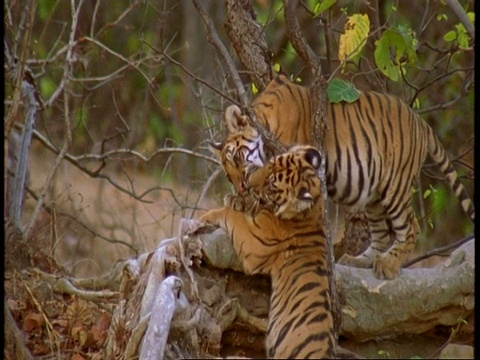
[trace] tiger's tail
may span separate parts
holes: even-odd
[[[438,166],[445,177],[449,185],[459,200],[464,211],[474,224],[475,221],[475,211],[473,203],[465,188],[458,178],[458,174],[452,165],[443,147],[431,128],[428,127],[428,152],[431,157]]]

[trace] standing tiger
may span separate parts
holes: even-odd
[[[268,358],[332,358],[335,352],[335,343],[326,251],[326,241],[323,217],[323,199],[320,189],[320,179],[318,173],[321,158],[317,150],[311,146],[300,145],[294,147],[288,152],[272,158],[268,164],[251,172],[247,181],[248,185],[262,201],[266,205],[261,207],[251,216],[244,212],[233,210],[230,203],[223,208],[210,211],[201,217],[200,221],[220,226],[228,232],[233,240],[235,250],[242,261],[246,272],[250,274],[268,274],[272,281],[272,291],[270,300],[269,319],[266,347]]]
[[[429,125],[416,113],[398,98],[375,92],[362,92],[359,99],[353,103],[328,104],[326,123],[327,131],[324,141],[326,156],[327,183],[328,195],[337,203],[348,207],[353,211],[365,211],[372,237],[371,245],[361,254],[355,257],[345,254],[339,262],[346,265],[367,268],[372,267],[378,279],[393,279],[397,277],[403,264],[413,248],[419,233],[419,227],[411,205],[413,184],[428,154],[438,166],[461,203],[463,209],[473,222],[475,217],[474,206],[450,162],[443,147]],[[311,144],[311,106],[308,88],[292,83],[284,76],[280,75],[270,82],[266,89],[253,101],[252,105],[260,122],[279,139],[282,144],[287,147],[296,144]],[[246,190],[245,171],[249,164],[263,164],[266,160],[265,146],[260,135],[248,122],[237,106],[233,105],[226,109],[225,115],[229,134],[224,144],[211,144],[217,149],[227,175],[237,191],[241,193]]]

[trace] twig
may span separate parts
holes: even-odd
[[[145,155],[135,150],[124,148],[126,149],[116,149],[100,154],[89,154],[76,156],[66,153],[64,157],[66,160],[91,176],[95,177],[95,172],[90,171],[79,164],[82,161],[92,161],[90,160],[102,161],[106,159],[117,160],[128,160],[128,157],[134,157],[138,158],[147,164],[155,157],[160,154],[168,154],[179,153],[189,155],[219,165],[221,165],[220,161],[214,157],[202,154],[188,149],[175,147],[169,147],[167,148],[158,148],[148,156]],[[34,138],[38,140],[49,150],[58,155],[59,151],[46,137],[36,130],[33,131]],[[20,129],[24,129],[22,124],[15,125]]]
[[[139,250],[129,243],[121,240],[114,239],[108,238],[92,229],[88,226],[82,222],[76,217],[68,213],[59,213],[55,216],[63,216],[68,218],[74,221],[81,226],[86,230],[92,235],[113,244],[118,244],[129,247],[130,249],[134,251],[137,256],[139,251]],[[27,186],[26,189],[29,195],[33,197],[34,200],[39,201],[39,196],[31,188]],[[49,214],[53,217],[53,208],[43,203],[42,208]]]
[[[232,60],[226,48],[220,39],[216,31],[212,21],[209,16],[200,4],[199,0],[193,0],[194,5],[201,16],[206,26],[208,35],[207,36],[209,42],[213,44],[220,54],[227,66],[240,98],[240,101],[245,111],[248,120],[251,125],[258,130],[260,134],[263,138],[268,148],[272,150],[275,154],[284,152],[286,149],[271,132],[267,130],[263,124],[258,121],[255,113],[251,107],[249,106],[250,102],[245,91],[243,84]],[[256,69],[250,69],[253,75],[260,72]],[[255,61],[246,61],[254,65]],[[261,88],[260,84],[256,84]]]
[[[52,346],[58,342],[54,341],[54,337],[58,339],[59,335],[58,333],[53,327],[42,307],[33,294],[28,286],[25,282],[21,277],[17,275],[26,290],[30,296],[34,304],[37,309],[42,315],[45,320],[46,325],[46,329],[50,340],[50,346]],[[38,272],[38,269],[34,268],[33,271],[37,270]]]
[[[454,243],[435,249],[431,250],[424,254],[408,261],[401,267],[407,268],[416,263],[427,258],[434,256],[447,256],[450,254],[444,254],[459,247],[469,241],[474,239],[474,235],[469,235],[459,240]]]
[[[37,5],[37,0],[32,0],[30,4],[25,4],[25,9],[24,16],[29,15],[28,20],[26,20],[24,37],[23,37],[21,53],[17,63],[12,59],[12,63],[8,64],[12,72],[11,75],[14,81],[14,92],[12,98],[12,105],[7,114],[5,122],[5,129],[4,133],[5,139],[8,139],[14,122],[14,117],[17,113],[20,102],[21,95],[23,90],[21,85],[25,77],[25,69],[27,54],[30,45],[30,41]],[[16,46],[21,43],[16,39],[12,56],[16,57]],[[17,36],[19,37],[22,31],[18,31]]]
[[[24,336],[22,332],[18,327],[14,319],[8,306],[7,301],[4,301],[4,321],[5,341],[4,345],[5,347],[4,351],[4,355],[6,355],[8,350],[9,344],[9,332],[13,338],[14,344],[14,355],[19,359],[30,360],[34,360],[34,359],[29,350],[25,344]]]
[[[193,218],[195,212],[198,208],[198,204],[204,199],[208,191],[212,185],[217,176],[223,172],[223,168],[219,167],[211,174],[203,186],[200,195],[199,195],[194,207],[190,215],[190,218]]]
[[[37,202],[32,214],[29,224],[26,227],[24,233],[24,239],[28,238],[37,218],[46,196],[47,191],[50,186],[57,169],[65,156],[72,140],[72,137],[70,125],[70,120],[69,95],[67,91],[64,91],[64,110],[66,134],[64,144],[57,157],[55,160],[53,167],[48,177],[40,194],[40,198]],[[79,12],[83,3],[83,0],[79,1],[78,7],[75,9],[75,0],[71,0],[71,10],[72,20],[70,37],[69,42],[70,46],[68,48],[62,81],[67,85],[70,76],[73,56],[73,48],[74,38],[77,26]]]
[[[211,83],[197,76],[180,62],[177,61],[164,51],[157,48],[152,45],[147,43],[142,40],[145,44],[153,49],[166,58],[170,62],[176,66],[177,66],[194,80],[201,83],[213,91],[229,101],[235,104],[240,105],[237,101],[229,96],[224,92],[211,85]]]
[[[61,294],[65,294],[74,295],[78,297],[88,301],[99,302],[105,302],[105,300],[115,300],[119,298],[119,293],[115,291],[105,290],[96,291],[82,290],[77,288],[67,279],[63,277],[59,277],[45,273],[37,268],[33,268],[33,271],[37,274],[52,287],[53,291]]]
[[[132,10],[140,5],[145,3],[145,1],[143,0],[136,0],[131,3],[129,7],[123,11],[124,12],[120,14],[117,19],[116,19],[112,22],[108,23],[101,29],[100,29],[96,35],[96,37],[100,37],[101,34],[110,28],[116,25],[117,24],[127,16]],[[92,22],[91,33],[93,33],[93,27],[94,21],[93,21]],[[97,9],[96,5],[95,10],[95,14]],[[94,17],[93,16],[93,20],[96,18]]]
[[[246,105],[250,103],[237,70],[226,48],[220,39],[216,31],[212,21],[207,13],[201,5],[199,0],[193,0],[193,4],[202,18],[204,22],[208,32],[207,39],[218,51],[226,64],[233,81],[238,91],[239,96],[241,102],[243,106],[248,106]]]
[[[291,41],[294,48],[305,63],[311,74],[314,80],[316,76],[321,76],[321,65],[318,56],[315,54],[302,35],[298,21],[296,17],[296,12],[299,2],[298,0],[284,0],[285,18],[288,36]]]
[[[121,54],[118,53],[114,51],[110,48],[99,41],[93,38],[86,36],[88,37],[84,37],[80,40],[83,40],[88,41],[94,44],[103,49],[112,55],[118,58],[126,63],[131,67],[138,71],[146,80],[149,85],[152,81],[147,74],[146,74],[140,69],[138,65],[142,63],[144,61],[142,59],[134,61],[133,62],[126,58]]]
[[[109,176],[99,173],[105,167],[102,165],[97,169],[93,171],[81,165],[79,161],[88,161],[95,160],[103,163],[106,159],[115,160],[129,160],[129,158],[138,158],[148,164],[155,156],[162,154],[172,154],[179,153],[188,155],[220,165],[219,160],[213,157],[201,154],[197,152],[183,148],[161,148],[153,152],[150,156],[146,156],[134,150],[128,149],[118,149],[102,154],[92,154],[77,156],[65,153],[63,158],[86,174],[93,178],[99,178],[107,180],[109,183],[120,191],[139,201],[146,203],[152,203],[152,201],[143,199],[147,194],[155,190],[169,191],[176,203],[182,206],[171,189],[160,187],[155,187],[146,191],[142,194],[138,194],[127,189],[116,182]],[[35,139],[39,140],[46,148],[55,154],[59,155],[60,151],[47,139],[39,132],[34,130],[33,134]],[[23,129],[23,125],[15,124],[19,129]]]

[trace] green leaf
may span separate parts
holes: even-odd
[[[252,94],[254,95],[258,93],[258,89],[254,83],[251,84],[252,90]]]
[[[423,199],[425,199],[432,194],[432,191],[429,189],[427,189],[424,193],[423,195]]]
[[[344,27],[344,33],[340,36],[339,45],[338,57],[343,62],[353,58],[361,52],[365,45],[367,40],[370,28],[370,22],[367,14],[355,14],[347,18],[347,22]]]
[[[403,37],[399,34],[391,29],[387,29],[382,35],[380,39],[376,43],[376,48],[374,53],[375,61],[377,66],[383,74],[392,80],[397,81],[399,77],[399,69],[396,65],[392,60],[392,51],[394,57],[396,52],[396,54],[404,52],[405,48]]]
[[[437,21],[448,20],[448,16],[446,14],[442,13],[438,15],[437,16]]]
[[[475,22],[475,13],[473,12],[468,12],[467,15],[472,23],[474,24]]]
[[[341,79],[335,78],[330,81],[327,88],[327,92],[328,98],[331,103],[338,103],[342,101],[347,101],[345,102],[351,103],[357,101],[361,93],[352,85],[354,84]]]
[[[470,36],[465,33],[459,33],[458,36],[458,44],[460,49],[465,50],[469,49],[471,47],[469,46],[470,40]]]
[[[314,9],[315,16],[319,16],[322,13],[327,10],[337,2],[337,0],[319,0]]]
[[[56,89],[56,85],[47,77],[41,77],[39,82],[40,86],[40,91],[42,95],[42,98],[46,99],[51,97],[55,91]]]
[[[415,98],[415,100],[413,104],[413,109],[420,109],[420,100],[419,98]]]
[[[400,26],[397,28],[390,28],[385,31],[376,43],[376,48],[374,53],[376,64],[382,73],[393,81],[397,81],[401,73],[405,73],[406,69],[404,65],[407,61],[410,64],[415,64],[417,59],[416,52],[416,48],[418,43],[412,30],[404,26]]]
[[[452,30],[448,32],[444,35],[444,40],[447,42],[451,42],[457,39],[457,35],[456,31]]]

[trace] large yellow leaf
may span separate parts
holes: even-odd
[[[339,59],[343,62],[352,58],[359,54],[365,45],[369,33],[370,23],[368,15],[354,14],[348,18],[344,28],[345,32],[340,36],[339,51]]]

